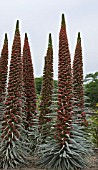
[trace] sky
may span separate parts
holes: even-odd
[[[58,58],[59,34],[61,23],[61,16],[63,12],[65,15],[67,33],[69,46],[71,57],[71,61],[73,60],[77,37],[78,32],[81,32],[82,49],[83,59],[83,69],[84,75],[98,71],[98,19],[97,21],[98,15],[98,0],[4,0],[0,0],[0,51],[2,48],[4,39],[4,35],[7,31],[8,35],[9,47],[9,56],[10,58],[13,39],[14,37],[15,27],[17,19],[20,21],[20,30],[22,46],[23,46],[25,32],[28,33],[28,37],[30,45],[31,52],[33,65],[34,69],[34,73],[35,77],[39,77],[43,75],[44,59],[47,51],[48,41],[48,37],[49,33],[52,33],[54,60],[54,78],[57,79],[58,73]]]

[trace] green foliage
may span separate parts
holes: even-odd
[[[36,92],[39,96],[40,95],[41,89],[43,78],[44,77],[36,77],[35,80],[36,88]],[[58,82],[57,80],[54,80],[54,88],[55,86],[57,89],[58,84],[57,86]]]
[[[56,80],[54,80],[54,86],[57,90],[58,86],[58,81]]]
[[[86,75],[85,78],[84,82],[86,83],[85,86],[85,95],[89,97],[89,102],[91,103],[91,107],[95,109],[96,107],[96,103],[98,103],[98,72],[93,73],[95,74],[91,73]]]
[[[36,78],[35,79],[36,89],[36,93],[39,94],[40,94],[41,90],[42,83],[43,77],[38,77]]]
[[[98,109],[94,114],[94,115],[89,118],[89,123],[90,121],[89,125],[88,130],[89,128],[89,133],[92,141],[95,147],[98,147]]]

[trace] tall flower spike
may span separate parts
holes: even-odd
[[[27,122],[28,125],[26,126],[30,127],[32,126],[34,122],[33,120],[36,115],[36,91],[35,89],[34,74],[32,60],[31,56],[30,47],[29,45],[27,33],[25,33],[25,36],[23,50],[23,54],[22,58],[23,64],[23,75],[24,87],[26,102],[27,118],[26,116]]]
[[[75,50],[74,58],[73,63],[73,90],[74,98],[77,102],[76,105],[76,107],[77,105],[80,111],[80,116],[81,118],[81,115],[84,120],[85,122],[85,115],[83,111],[84,111],[84,97],[83,82],[83,65],[82,56],[82,52],[81,39],[80,32],[78,32],[77,42]]]
[[[59,35],[59,53],[58,70],[58,117],[58,121],[57,125],[58,131],[59,136],[58,137],[61,143],[63,144],[66,140],[66,136],[70,134],[71,121],[72,105],[72,83],[71,66],[71,62],[69,48],[67,36],[65,22],[64,14],[62,14],[62,18],[61,27]]]
[[[1,74],[0,81],[0,86],[1,90],[0,91],[0,95],[4,94],[2,95],[4,95],[3,98],[4,98],[6,90],[7,81],[8,67],[8,42],[7,33],[5,33],[5,35],[4,44],[1,52],[0,65]]]
[[[8,69],[8,42],[7,33],[5,33],[5,37],[3,47],[1,52],[0,63],[0,121],[2,121],[4,112],[4,106],[5,108],[4,102],[6,99],[6,95],[7,83]]]
[[[0,166],[3,168],[14,167],[21,163],[23,163],[25,159],[25,154],[24,152],[25,150],[23,142],[24,138],[23,137],[24,132],[23,128],[24,128],[22,120],[23,116],[22,107],[22,71],[21,52],[21,44],[19,28],[19,21],[17,21],[15,33],[12,47],[12,51],[11,58],[9,76],[8,89],[6,102],[5,103],[6,107],[4,113],[2,125],[2,134],[1,136],[2,140],[0,148],[0,155],[2,155],[0,158]],[[20,156],[21,154],[21,158],[20,160]]]
[[[51,115],[51,112],[49,108],[51,104],[52,97],[53,91],[53,55],[52,40],[51,34],[50,32],[49,37],[48,46],[47,53],[45,57],[45,62],[43,74],[43,79],[41,93],[41,97],[40,112],[39,121],[41,126],[44,126],[49,120],[50,122],[50,118],[46,118],[46,115],[50,113]]]

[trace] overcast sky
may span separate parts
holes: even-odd
[[[54,58],[54,77],[57,78],[57,72],[58,50],[58,41],[59,33],[61,22],[61,14],[64,13],[65,15],[67,28],[67,32],[71,57],[73,59],[76,44],[77,34],[80,30],[82,39],[83,59],[83,65],[84,75],[93,72],[98,71],[98,0],[0,0],[0,48],[1,50],[3,45],[4,33],[6,32],[8,33],[9,45],[9,53],[11,53],[11,49],[14,35],[16,20],[19,19],[20,21],[20,29],[22,44],[24,40],[24,33],[27,32],[28,34],[32,57],[34,67],[34,71],[35,77],[42,76],[43,72],[44,60],[44,56],[46,55],[48,40],[48,35],[51,31],[53,40]]]

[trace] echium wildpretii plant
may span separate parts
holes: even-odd
[[[9,167],[14,167],[21,163],[25,163],[26,154],[25,141],[26,140],[23,135],[24,133],[24,127],[23,122],[22,120],[24,116],[22,110],[22,71],[21,52],[21,44],[19,26],[19,21],[17,20],[15,33],[13,43],[11,57],[10,68],[8,84],[8,89],[6,101],[5,103],[6,107],[4,113],[2,124],[2,129],[0,139],[1,137],[0,150],[0,167],[3,168],[7,169]]]
[[[23,66],[23,76],[24,90],[26,102],[25,104],[26,110],[27,116],[26,114],[26,119],[27,123],[26,128],[27,129],[33,126],[34,122],[34,120],[36,117],[36,92],[35,87],[34,76],[33,65],[31,55],[30,48],[28,40],[27,33],[25,33],[25,37],[24,41],[23,52],[22,58]]]
[[[81,124],[83,125],[87,125],[86,117],[84,102],[84,96],[83,81],[83,68],[82,53],[82,49],[81,42],[80,31],[78,34],[76,47],[75,50],[74,58],[73,63],[72,73],[73,75],[73,93],[74,99],[75,103],[74,101],[77,111],[76,118],[80,119],[82,121]]]
[[[58,119],[57,123],[58,133],[60,136],[58,136],[60,140],[61,140],[63,144],[65,140],[66,142],[66,136],[67,134],[70,135],[70,131],[69,130],[71,125],[72,119],[71,117],[72,113],[72,84],[71,67],[71,62],[69,49],[67,35],[66,30],[66,26],[65,22],[64,15],[62,15],[62,20],[61,27],[59,35],[59,53],[58,70],[58,114],[57,119]],[[65,127],[65,123],[66,121],[66,125]]]
[[[43,79],[41,91],[41,95],[40,110],[39,120],[40,130],[41,128],[43,132],[44,130],[44,125],[46,130],[46,123],[50,121],[50,118],[46,116],[50,113],[51,115],[51,109],[49,108],[51,105],[53,90],[53,54],[52,39],[51,34],[50,32],[49,37],[48,46],[47,53],[45,57],[45,62],[43,74]]]
[[[6,89],[7,81],[8,67],[8,42],[7,33],[5,33],[5,35],[3,47],[1,52],[0,63],[0,122],[2,120],[4,108],[4,102],[6,94]]]
[[[54,109],[53,115],[51,112],[51,118],[52,116],[54,121],[55,119],[55,124],[53,121],[53,126],[49,127],[51,128],[51,135],[49,134],[46,139],[44,144],[39,145],[38,149],[39,157],[40,155],[39,165],[48,169],[55,170],[78,170],[84,168],[86,165],[86,158],[88,154],[89,142],[85,139],[84,135],[85,135],[82,129],[79,125],[74,123],[72,117],[73,110],[72,109],[72,100],[73,96],[72,91],[72,83],[71,66],[71,62],[69,49],[67,36],[66,29],[64,14],[62,14],[62,22],[59,37],[59,52],[58,73],[58,95],[57,110],[56,114]],[[53,117],[54,114],[57,117]]]

